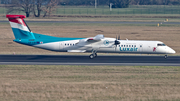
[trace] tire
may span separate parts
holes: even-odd
[[[89,57],[91,59],[95,58],[94,57],[92,53]]]

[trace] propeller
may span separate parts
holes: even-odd
[[[115,49],[116,51],[117,45],[119,45],[121,43],[117,40],[120,40],[120,36],[118,34],[118,38],[116,35],[116,40],[114,42],[115,47],[116,45]]]
[[[109,47],[114,47],[115,45],[115,50],[118,44],[119,46],[120,42],[117,40],[120,40],[120,36],[117,37],[116,35],[116,39],[114,41],[110,41],[110,43],[113,43],[112,46]]]
[[[118,39],[116,35],[116,40],[114,42],[114,46],[115,44],[117,48],[118,43],[119,44],[121,43],[117,40],[120,40],[120,36],[118,34]]]

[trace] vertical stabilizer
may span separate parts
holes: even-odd
[[[33,34],[23,19],[26,18],[24,15],[6,15],[7,19],[8,18],[12,29],[15,37],[17,39],[35,39],[34,35]]]

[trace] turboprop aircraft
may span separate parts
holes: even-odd
[[[8,18],[14,34],[15,38],[13,41],[22,44],[30,46],[36,47],[53,51],[64,52],[88,52],[93,53],[88,57],[91,59],[97,57],[97,52],[102,53],[126,53],[145,54],[165,54],[165,58],[167,58],[167,54],[172,54],[176,53],[174,50],[164,44],[163,42],[159,41],[148,41],[128,40],[120,40],[120,37],[112,38],[105,37],[102,35],[98,35],[94,37],[84,38],[74,38],[60,37],[56,37],[45,35],[34,33],[32,32],[24,20],[25,16],[23,15],[6,15],[7,19]]]

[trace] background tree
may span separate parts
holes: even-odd
[[[62,5],[66,4],[67,5],[94,5],[94,1],[96,0],[59,0],[59,3]]]
[[[44,18],[47,14],[48,12],[49,16],[53,10],[54,11],[57,4],[57,0],[34,0],[33,8],[34,16],[36,17],[40,17],[41,13],[44,13],[44,17],[43,15]]]
[[[113,8],[125,8],[129,7],[130,0],[109,0],[109,3],[113,3]]]
[[[35,17],[40,17],[40,16],[42,9],[43,8],[41,8],[44,1],[45,0],[34,0],[33,8],[33,12]]]
[[[25,13],[27,18],[28,16],[29,18],[30,13],[32,12],[33,4],[33,0],[6,0],[5,5],[6,3],[6,8],[8,9],[7,12],[7,14],[12,12],[15,11],[21,11]]]
[[[44,13],[43,17],[46,17],[48,13],[49,17],[51,13],[56,10],[56,7],[58,3],[57,0],[49,0],[48,4],[44,7],[42,9]]]
[[[180,0],[131,0],[131,3],[129,4],[136,5],[179,5],[180,4]]]

